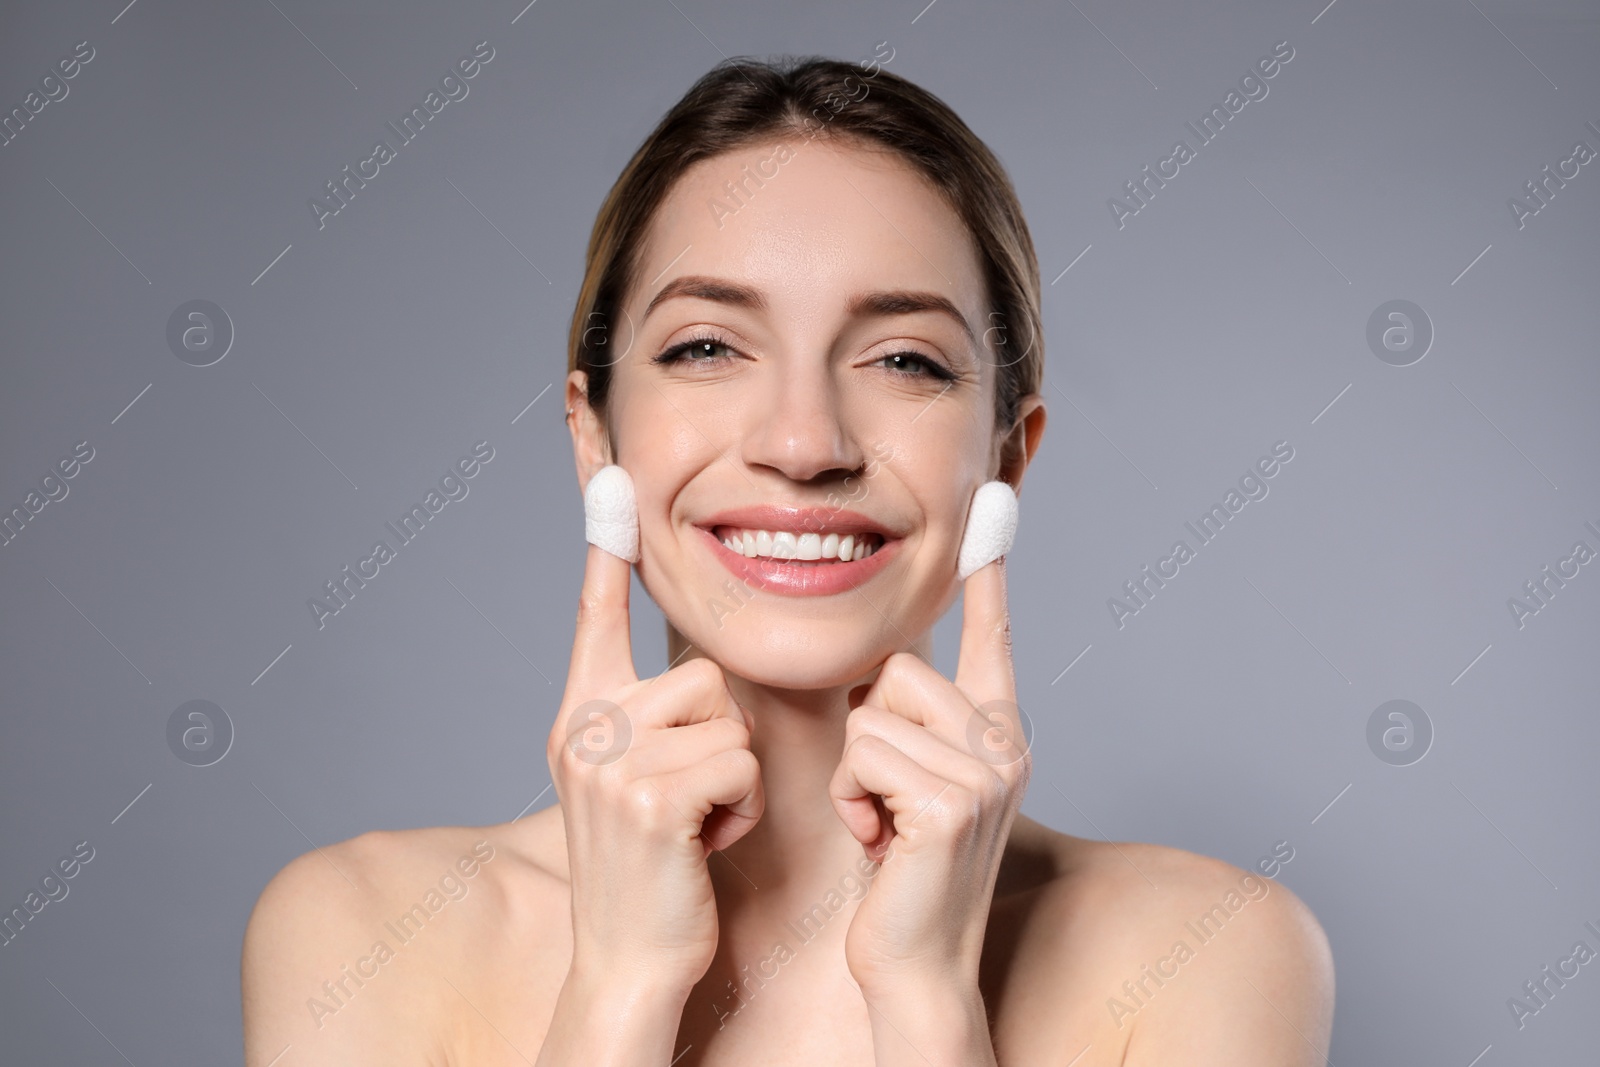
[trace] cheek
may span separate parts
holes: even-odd
[[[667,408],[665,414],[648,404],[636,404],[619,413],[614,425],[618,428],[616,461],[628,469],[633,479],[639,511],[642,536],[658,535],[667,525],[671,505],[681,486],[705,460],[696,458],[696,451],[705,451],[708,447],[704,439],[683,418]]]
[[[974,493],[986,481],[987,473],[983,445],[963,445],[964,437],[953,436],[945,441],[925,445],[919,453],[905,450],[895,457],[900,462],[895,472],[918,507],[924,523],[923,537],[930,546],[950,545],[952,553],[961,540]]]
[[[672,480],[673,472],[690,469],[718,458],[733,442],[724,439],[732,422],[724,413],[708,409],[704,399],[696,400],[693,389],[669,400],[661,390],[646,385],[638,392],[630,381],[627,387],[619,387],[613,411],[613,424],[616,428],[620,461],[634,473],[636,482],[648,478]]]
[[[960,396],[949,394],[935,398],[925,405],[918,405],[891,421],[883,420],[878,433],[883,443],[878,447],[893,451],[893,457],[907,472],[907,478],[937,495],[959,494],[955,487],[970,481],[974,487],[983,480],[993,446],[987,395],[968,393]]]
[[[642,560],[654,559],[659,561],[681,555],[684,549],[673,543],[681,533],[674,528],[672,511],[676,482],[666,477],[666,472],[648,470],[635,473],[636,495],[639,508],[639,529]],[[681,532],[684,537],[693,535],[695,531],[686,525]]]

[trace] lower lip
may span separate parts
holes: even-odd
[[[729,571],[752,586],[782,595],[801,596],[826,596],[845,592],[864,584],[880,571],[898,550],[901,539],[886,540],[876,551],[860,560],[830,563],[814,561],[798,563],[761,557],[747,557],[731,550],[708,529],[697,527],[709,543],[711,550]]]

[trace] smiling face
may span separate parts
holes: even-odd
[[[607,405],[621,463],[632,475],[640,512],[640,579],[665,615],[688,640],[738,677],[781,688],[812,689],[845,684],[921,637],[956,598],[956,558],[973,491],[996,475],[1000,454],[993,417],[997,370],[984,336],[988,319],[979,257],[964,223],[929,184],[895,156],[849,144],[796,138],[717,155],[685,171],[658,211],[643,247],[639,281],[625,301]],[[581,481],[608,460],[602,427],[582,403],[583,371],[569,380]]]

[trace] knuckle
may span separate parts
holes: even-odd
[[[972,789],[959,783],[953,783],[940,792],[928,806],[928,815],[943,825],[957,829],[964,829],[975,825],[980,821],[982,813],[982,791]]]
[[[596,591],[586,586],[579,591],[577,618],[580,627],[589,626],[604,615],[604,600]]]
[[[868,732],[860,732],[848,745],[845,752],[846,759],[857,761],[864,759],[871,758],[876,749],[881,756],[883,751],[894,750],[894,746],[876,734]]]
[[[742,780],[750,780],[760,775],[759,761],[752,751],[746,748],[732,749],[721,757],[732,764],[735,771]]]
[[[546,750],[547,760],[553,768],[566,766],[571,756],[571,749],[569,735],[569,716],[563,712],[557,719],[547,739]]]
[[[897,676],[909,673],[922,660],[916,654],[902,650],[890,654],[884,662],[880,675],[891,672]]]
[[[708,690],[721,687],[724,679],[721,668],[710,658],[702,656],[691,659],[675,668],[694,688]]]
[[[847,714],[846,719],[847,727],[872,718],[875,713],[875,707],[870,704],[863,703],[850,710]]]
[[[657,829],[670,821],[673,807],[652,778],[629,780],[618,789],[617,803],[627,814],[630,823],[648,830]]]
[[[1025,750],[1020,758],[1011,765],[1011,787],[1015,792],[1020,793],[1025,791],[1032,777],[1033,761],[1031,751]]]
[[[552,767],[553,773],[559,774],[563,780],[576,780],[580,777],[585,765],[574,753],[572,746],[563,744],[554,754],[552,758]]]
[[[986,791],[982,789],[969,789],[963,788],[958,795],[959,805],[954,814],[962,828],[967,829],[979,826],[984,822],[986,811],[988,807]]]
[[[856,731],[852,737],[847,725],[847,736],[840,759],[840,767],[853,767],[859,756],[859,747],[863,740],[870,736]]]
[[[883,709],[867,704],[862,704],[849,712],[846,719],[846,735],[847,743],[861,737],[873,736],[874,727],[881,723],[884,716],[890,714]]]
[[[560,743],[553,747],[548,756],[553,776],[565,781],[575,780],[585,765],[575,754],[571,745],[566,743]]]
[[[721,728],[731,733],[730,746],[742,751],[750,751],[752,743],[752,732],[742,719],[724,718],[720,721],[727,724]]]
[[[705,722],[704,728],[715,733],[714,741],[721,749],[732,750],[747,750],[751,742],[751,732],[742,720],[723,716]]]
[[[583,702],[561,712],[547,742],[547,757],[569,768],[578,764],[603,765],[613,763],[625,754],[632,742],[634,729],[630,716],[622,706],[610,700],[598,699]]]
[[[986,774],[983,784],[975,794],[981,797],[983,805],[997,810],[1008,802],[1012,792],[1011,784],[1004,775],[994,770],[990,770]]]

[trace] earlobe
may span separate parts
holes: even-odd
[[[587,374],[582,371],[572,371],[567,380],[565,421],[571,434],[579,486],[585,486],[600,469],[612,462],[604,429],[587,400]]]
[[[980,568],[1008,553],[1013,545],[1019,517],[1018,501],[1012,487],[1005,481],[996,480],[985,483],[974,494],[969,511],[968,519],[958,557],[957,576],[963,582]]]

